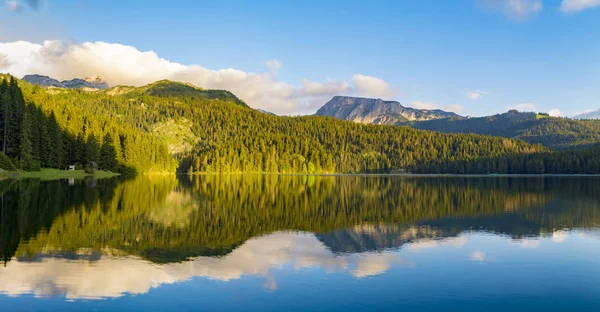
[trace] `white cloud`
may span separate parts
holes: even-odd
[[[491,92],[480,90],[475,90],[473,91],[468,91],[466,94],[467,97],[472,100],[478,100],[480,99],[485,95],[489,94]]]
[[[8,9],[11,11],[18,13],[22,12],[24,7],[21,3],[23,1],[15,0],[5,0],[5,3]],[[45,6],[46,2],[45,0],[26,0],[25,2],[28,4],[31,9],[36,10],[37,10]]]
[[[476,0],[478,4],[482,7],[487,9],[501,12],[510,18],[517,20],[525,20],[532,16],[537,14],[541,12],[543,8],[542,0]]]
[[[540,240],[536,239],[524,239],[517,241],[517,242],[521,248],[529,249],[533,249],[538,248],[540,244]]]
[[[566,231],[562,230],[557,230],[559,231],[555,231],[552,233],[552,237],[551,240],[556,243],[561,243],[565,241],[569,235],[570,234]]]
[[[534,111],[536,110],[536,106],[534,104],[530,103],[520,103],[522,104],[518,104],[512,107],[509,107],[509,109],[514,110],[512,109],[517,110],[521,112],[529,112]]]
[[[553,109],[551,109],[548,113],[550,116],[554,117],[558,117],[562,116],[562,112],[559,109],[555,108]]]
[[[322,83],[312,82],[307,79],[303,80],[302,94],[309,96],[320,96],[334,94],[339,94],[346,93],[352,91],[352,87],[347,83],[343,81],[333,81]]]
[[[360,278],[377,275],[381,274],[387,271],[390,267],[396,260],[395,255],[391,253],[366,253],[357,255],[357,259],[354,265],[354,269],[351,270],[351,274],[356,277]]]
[[[159,265],[134,257],[113,257],[103,256],[98,260],[87,261],[48,257],[36,262],[11,261],[4,267],[0,267],[0,293],[13,296],[32,293],[36,296],[50,296],[63,295],[70,299],[96,299],[118,297],[128,294],[142,294],[161,285],[187,281],[195,277],[203,277],[216,280],[227,281],[239,279],[246,275],[253,275],[267,278],[264,285],[268,290],[276,290],[277,284],[271,272],[284,266],[290,266],[297,270],[305,268],[320,268],[328,272],[348,272],[355,277],[360,278],[383,273],[389,269],[391,265],[403,263],[398,254],[389,253],[335,254],[312,234],[302,233],[279,232],[246,241],[245,243],[224,257],[198,257],[184,262]]]
[[[134,47],[125,45],[101,42],[87,42],[79,44],[73,44],[60,41],[45,41],[42,45],[23,41],[8,43],[0,43],[0,72],[8,72],[19,77],[35,73],[49,76],[59,80],[100,75],[106,78],[110,85],[130,85],[139,86],[163,79],[186,82],[208,89],[225,89],[231,91],[253,107],[280,114],[290,114],[311,113],[335,95],[356,95],[378,97],[387,97],[393,94],[387,82],[379,78],[357,74],[352,76],[350,80],[352,84],[342,81],[333,81],[321,83],[305,80],[301,86],[294,86],[277,80],[274,74],[283,65],[275,59],[266,63],[271,73],[252,73],[230,68],[217,70],[208,69],[199,65],[185,65],[160,58],[154,51],[140,51]]]
[[[460,113],[464,110],[464,107],[462,105],[458,104],[450,104],[442,107],[443,110],[451,112]]]
[[[600,0],[563,0],[560,7],[560,11],[564,13],[574,13],[582,11],[588,9],[600,6]]]
[[[389,84],[383,80],[379,78],[365,75],[356,74],[352,76],[351,81],[354,86],[356,91],[360,96],[386,98],[394,95],[394,93],[389,86]]]
[[[280,68],[283,66],[281,62],[279,60],[275,59],[267,61],[265,63],[270,73],[273,77],[276,77]]]
[[[496,258],[487,255],[486,253],[479,250],[475,250],[469,255],[469,259],[472,261],[481,262],[485,262],[494,261],[495,259]]]
[[[440,105],[435,104],[430,102],[417,101],[413,101],[410,106],[414,108],[430,110],[439,109],[446,111],[452,112],[459,113],[463,111],[463,106],[458,104]]]
[[[418,252],[422,250],[444,246],[460,247],[464,246],[467,242],[467,238],[464,236],[457,236],[459,237],[438,240],[434,239],[430,239],[420,240],[413,243],[407,245],[407,250],[414,252]]]
[[[9,65],[10,64],[7,56],[2,54],[0,54],[0,68],[7,68]]]
[[[22,11],[23,7],[17,0],[5,0],[5,3],[8,9],[11,11],[19,13]]]

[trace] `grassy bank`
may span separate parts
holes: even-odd
[[[67,178],[82,179],[86,177],[104,178],[108,178],[120,175],[120,174],[108,171],[98,170],[93,174],[89,174],[84,172],[84,170],[69,170],[49,169],[45,168],[39,171],[25,172],[21,172],[11,173],[9,177],[24,178],[38,178],[42,180],[69,179]]]

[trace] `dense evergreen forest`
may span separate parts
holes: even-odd
[[[596,192],[597,178],[563,179],[541,178],[466,178],[456,177],[445,179],[349,176],[231,175],[182,176],[166,175],[142,176],[127,179],[81,180],[70,186],[66,181],[41,182],[34,179],[0,181],[0,254],[5,262],[16,257],[38,256],[42,252],[55,252],[63,255],[67,252],[117,250],[158,262],[180,261],[196,256],[224,255],[250,238],[284,230],[312,231],[322,238],[335,231],[386,226],[400,229],[381,233],[397,243],[396,247],[414,238],[414,230],[424,228],[419,237],[440,238],[474,229],[503,234],[518,238],[542,235],[563,228],[592,227],[600,221],[597,212],[600,195]]]
[[[124,123],[115,122],[107,115],[96,114],[75,103],[64,105],[55,102],[50,94],[44,89],[18,81],[13,77],[0,80],[0,141],[2,148],[0,159],[0,168],[7,170],[21,169],[27,171],[35,171],[42,167],[64,169],[71,165],[82,167],[92,161],[98,163],[101,169],[118,172],[148,172],[157,171],[174,172],[176,164],[164,143],[152,136]]]
[[[3,92],[8,112],[8,129],[6,154],[14,166],[26,170],[34,170],[40,167],[64,168],[69,164],[83,164],[96,159],[101,168],[127,172],[235,173],[367,173],[420,172],[447,172],[450,164],[469,164],[485,160],[508,159],[512,157],[540,157],[537,155],[556,155],[539,145],[531,145],[520,140],[473,134],[447,134],[396,126],[363,125],[320,116],[285,117],[268,114],[252,109],[230,92],[221,90],[205,90],[186,84],[167,81],[160,81],[139,88],[119,86],[95,92],[54,88],[43,88],[12,78],[4,83]],[[470,173],[522,173],[496,169],[490,166],[481,169],[465,165],[459,172]],[[588,173],[587,159],[570,171]],[[576,162],[569,162],[567,166],[576,166]],[[565,163],[556,168],[565,168]]]
[[[451,161],[433,161],[425,165],[415,168],[413,172],[418,173],[480,174],[487,174],[491,173],[498,174],[600,174],[600,145],[593,148],[578,150],[570,150],[558,152],[547,151],[528,154],[520,154],[494,158],[486,157],[471,160]]]
[[[450,118],[416,122],[412,123],[413,128],[450,133],[474,133],[520,139],[532,144],[539,144],[557,150],[588,148],[600,143],[600,120],[581,120],[555,117],[551,117],[546,114],[540,114],[528,112],[518,112],[514,110],[507,113],[490,116],[473,118]]]

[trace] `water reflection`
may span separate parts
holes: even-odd
[[[410,254],[442,248],[456,248],[462,251],[464,261],[483,262],[495,261],[497,256],[481,250],[482,246],[475,241],[484,239],[486,249],[495,250],[501,245],[513,245],[519,248],[537,248],[542,244],[558,243],[551,236],[539,239],[530,238],[515,240],[505,237],[498,241],[486,240],[490,237],[481,233],[471,234],[462,234],[457,237],[437,240],[423,239],[408,244],[406,249],[380,252],[348,253],[335,253],[314,235],[310,233],[277,232],[266,236],[251,239],[223,257],[200,257],[192,258],[187,261],[164,264],[156,264],[140,258],[127,256],[115,256],[108,252],[101,254],[88,254],[85,250],[63,257],[52,254],[41,255],[33,259],[20,259],[8,263],[6,267],[0,269],[0,292],[13,296],[32,293],[37,296],[50,296],[63,295],[69,299],[93,299],[113,297],[119,297],[125,294],[146,294],[150,289],[161,285],[187,281],[195,277],[200,277],[224,281],[236,280],[248,275],[260,276],[265,279],[264,287],[274,291],[279,283],[273,276],[273,271],[287,267],[292,270],[319,269],[329,274],[349,274],[357,278],[363,278],[384,273],[392,267],[405,266],[419,270],[419,263],[411,260]],[[585,232],[561,233],[562,242],[568,237],[579,239],[597,239],[598,232],[590,236]]]
[[[95,183],[62,181],[44,182],[29,180],[0,182],[1,208],[0,251],[6,264],[0,271],[0,292],[8,295],[65,296],[70,299],[119,297],[125,294],[142,294],[161,285],[187,281],[199,277],[223,281],[237,280],[247,276],[261,276],[264,280],[263,287],[275,291],[279,283],[274,272],[281,270],[317,270],[330,274],[346,274],[358,278],[378,276],[394,268],[403,267],[418,270],[431,251],[457,250],[456,258],[463,262],[488,263],[506,260],[507,254],[494,254],[496,249],[509,248],[512,255],[553,245],[553,253],[573,251],[569,241],[584,240],[597,248],[600,201],[594,190],[599,178],[421,178],[353,176],[334,177],[294,176],[203,176],[199,177],[145,176],[127,180],[100,180]]]

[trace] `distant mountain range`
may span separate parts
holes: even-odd
[[[577,115],[573,117],[575,118],[578,119],[600,119],[600,109],[597,110],[580,114]]]
[[[462,119],[449,118],[411,123],[411,126],[418,129],[452,133],[471,133],[492,135],[524,140],[532,144],[540,144],[555,149],[583,148],[592,146],[600,143],[600,120],[582,120],[566,118],[551,117],[546,114],[528,113],[512,110],[506,113],[482,117]]]
[[[21,79],[30,83],[41,86],[48,87],[66,88],[73,89],[85,88],[98,89],[108,89],[109,85],[108,84],[103,77],[99,76],[87,77],[84,79],[75,78],[71,80],[67,80],[59,81],[50,77],[36,74],[26,75]]]
[[[404,107],[400,103],[393,101],[384,101],[380,99],[373,99],[342,96],[335,96],[317,111],[316,115],[323,116],[329,116],[344,120],[368,124],[403,125],[423,130],[429,130],[448,133],[471,133],[498,136],[523,140],[532,144],[540,144],[555,149],[581,148],[595,145],[600,143],[600,120],[584,120],[565,118],[551,117],[547,114],[541,114],[512,110],[506,113],[482,117],[464,117],[453,113],[440,110],[423,110]],[[595,111],[577,117],[583,119],[591,119],[598,115],[600,111]]]
[[[335,96],[315,113],[319,116],[329,116],[344,120],[368,124],[379,124],[390,125],[412,121],[419,121],[439,119],[454,117],[455,118],[464,118],[454,113],[438,110],[434,110],[416,109],[402,106],[399,102],[393,101],[386,101],[379,99],[364,98],[345,96]]]

